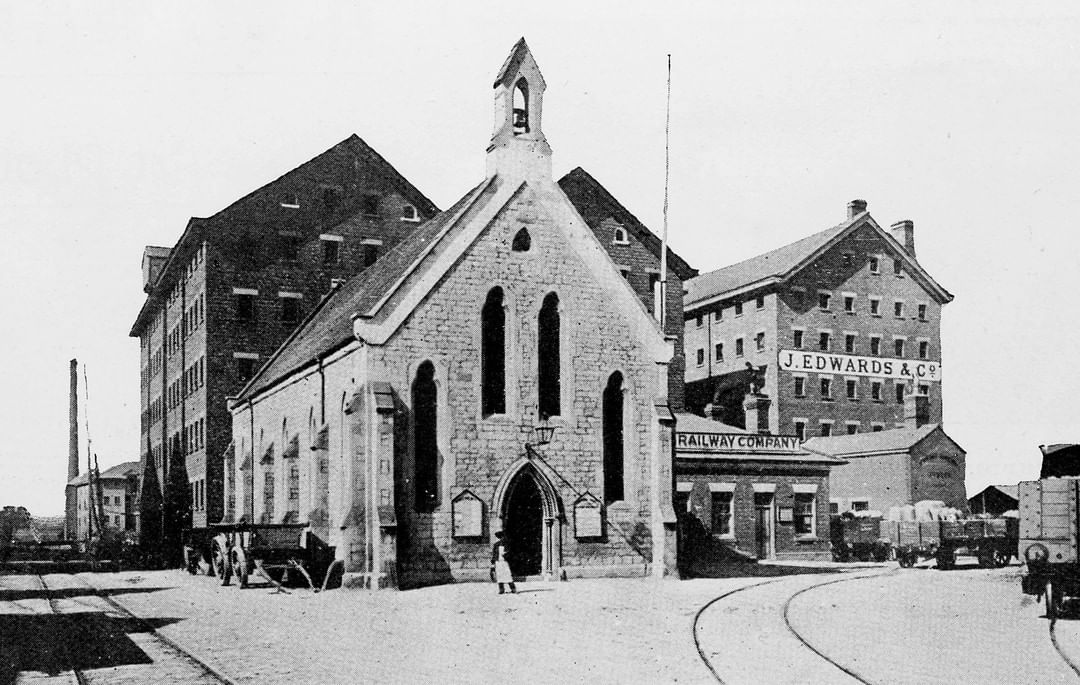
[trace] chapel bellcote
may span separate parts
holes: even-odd
[[[496,175],[525,178],[551,178],[551,150],[542,131],[542,110],[543,96],[546,85],[537,65],[525,41],[522,37],[514,46],[499,72],[494,84],[494,130],[488,150],[487,169],[488,178]]]

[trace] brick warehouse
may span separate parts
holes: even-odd
[[[942,423],[940,311],[953,298],[915,260],[913,222],[901,220],[885,233],[866,210],[866,203],[860,200],[849,203],[847,221],[792,244],[688,281],[684,306],[687,361],[687,405],[696,413],[709,412],[726,423],[745,427],[743,397],[754,373],[763,376],[762,392],[771,399],[766,419],[753,428],[806,437],[836,433],[869,432],[903,425],[906,386],[927,397],[928,423]]]
[[[142,483],[154,482],[187,510],[191,526],[199,528],[220,520],[224,512],[222,456],[233,435],[225,397],[235,394],[337,281],[354,277],[438,209],[361,139],[355,135],[207,218],[192,218],[173,248],[147,246],[142,263],[145,300],[129,334],[140,339],[140,364]],[[149,510],[162,500],[145,491],[140,499],[146,521],[160,520]],[[167,539],[186,523],[184,518],[165,526]]]
[[[648,268],[655,268],[655,240],[584,172],[572,172],[561,187],[552,180],[550,150],[541,127],[543,79],[523,39],[515,46],[495,81],[496,129],[487,153],[488,177],[449,209],[427,222],[374,265],[366,278],[346,282],[319,306],[232,402],[234,455],[225,463],[233,515],[274,521],[293,512],[333,547],[346,566],[347,581],[378,587],[486,578],[492,533],[505,528],[511,540],[512,563],[517,574],[550,577],[673,573],[675,566],[675,517],[671,502],[673,417],[668,398],[676,336],[666,336],[651,315]],[[544,446],[531,433],[534,426],[553,426],[555,436]],[[610,254],[615,243],[627,250],[618,265]]]

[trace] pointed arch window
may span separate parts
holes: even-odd
[[[499,287],[494,287],[489,292],[482,310],[481,333],[481,402],[483,415],[502,414],[506,412],[505,371],[505,312],[503,306],[503,290]]]
[[[531,236],[526,228],[521,228],[515,235],[512,242],[512,250],[516,252],[522,252],[529,251],[531,247]]]
[[[524,133],[528,133],[530,129],[529,124],[529,89],[527,80],[521,77],[515,85],[513,96],[513,130],[515,134]]]
[[[624,500],[624,450],[623,421],[624,401],[623,378],[621,372],[614,372],[609,378],[603,394],[603,466],[605,503]]]
[[[542,417],[561,415],[560,397],[561,393],[560,378],[561,359],[560,354],[560,330],[559,297],[554,293],[550,293],[544,299],[538,318],[538,392],[539,412]]]
[[[434,365],[429,361],[425,361],[418,368],[412,390],[414,445],[414,475],[415,491],[414,498],[415,510],[419,512],[429,512],[434,510],[438,502],[438,457],[437,434],[437,388],[434,377]]]

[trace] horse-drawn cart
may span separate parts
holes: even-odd
[[[236,523],[214,525],[210,549],[210,561],[213,573],[223,585],[229,585],[234,577],[241,588],[246,587],[252,574],[260,575],[275,585],[288,584],[296,574],[303,578],[309,588],[317,591],[327,574],[327,570],[333,560],[333,550],[312,533],[307,523],[258,524]]]

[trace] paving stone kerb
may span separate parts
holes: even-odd
[[[171,618],[158,631],[239,683],[440,682],[498,683],[535,681],[609,683],[714,683],[698,655],[693,640],[693,620],[699,608],[716,596],[762,579],[740,578],[678,582],[650,579],[582,579],[567,583],[521,583],[518,594],[498,596],[492,584],[452,584],[407,591],[380,593],[344,589],[315,594],[303,589],[276,595],[269,587],[220,587],[211,578],[190,576],[179,571],[88,574],[81,576],[101,588],[160,588],[155,592],[117,594],[114,599],[142,618]]]

